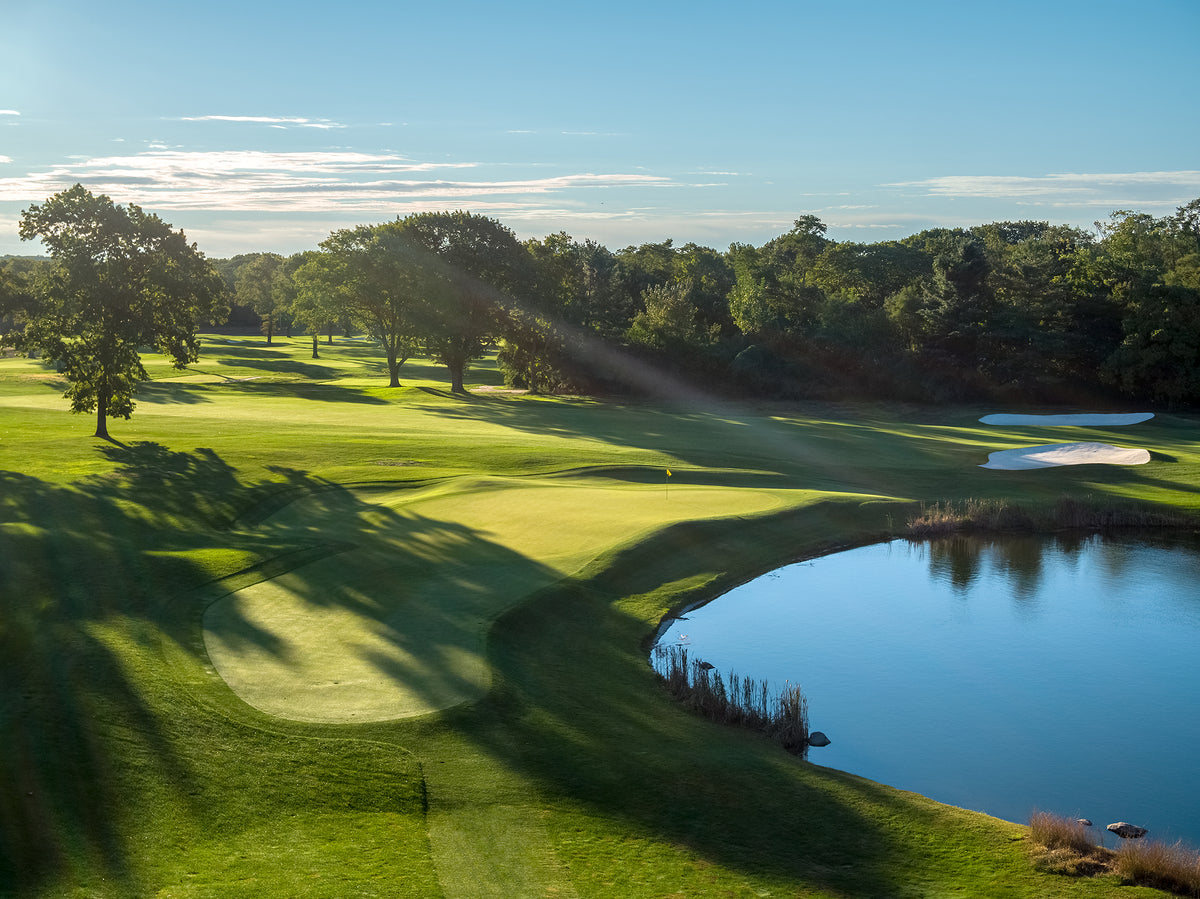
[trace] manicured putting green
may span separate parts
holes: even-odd
[[[803,490],[766,490],[665,482],[661,485],[615,482],[612,478],[464,479],[427,491],[344,491],[332,499],[320,494],[296,502],[264,523],[264,527],[335,541],[353,533],[356,546],[214,601],[204,614],[205,645],[217,671],[242,699],[264,712],[293,720],[317,722],[378,721],[424,714],[481,696],[491,683],[483,647],[488,625],[500,613],[537,590],[581,568],[600,553],[675,521],[762,513],[815,495]]]

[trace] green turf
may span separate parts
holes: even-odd
[[[339,341],[312,361],[308,339],[208,336],[202,360],[182,374],[152,356],[133,420],[111,423],[113,443],[91,439],[91,418],[69,414],[49,371],[31,360],[0,359],[0,792],[0,896],[1154,896],[1107,879],[1071,880],[1034,871],[1024,851],[1023,828],[799,761],[758,736],[709,724],[670,704],[645,663],[646,644],[660,616],[786,561],[892,533],[919,504],[977,496],[1050,503],[1061,496],[1130,497],[1194,511],[1200,502],[1200,449],[1194,416],[1168,415],[1128,429],[992,428],[976,420],[991,409],[622,403],[488,394],[453,397],[436,365],[406,363],[400,390],[387,390],[381,357],[362,341]],[[993,449],[1069,439],[1143,445],[1155,455],[1147,466],[1006,472],[977,469]],[[484,363],[467,385],[499,385],[495,365]]]
[[[345,508],[330,510],[327,496],[299,499],[271,519],[270,525],[306,533],[317,520],[323,533],[353,533],[356,542],[293,571],[230,593],[208,606],[204,619],[206,649],[220,674],[243,699],[264,712],[300,721],[375,721],[421,714],[481,696],[490,684],[484,641],[490,621],[525,597],[575,571],[607,547],[682,520],[764,512],[804,496],[803,491],[738,489],[692,483],[702,472],[672,473],[683,482],[673,489],[664,484],[623,483],[613,477],[537,479],[456,479],[452,490],[390,492],[347,491]]]

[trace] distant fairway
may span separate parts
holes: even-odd
[[[578,570],[600,552],[675,521],[760,513],[804,499],[804,491],[772,491],[686,484],[687,472],[675,473],[680,484],[669,486],[664,484],[620,483],[613,478],[465,479],[431,493],[351,491],[340,518],[330,516],[325,498],[298,500],[270,522],[303,529],[306,522],[319,522],[322,531],[334,535],[354,529],[360,546],[322,558],[298,570],[234,592],[211,604],[204,614],[204,641],[210,657],[222,677],[243,700],[270,715],[309,722],[378,721],[427,713],[484,695],[491,681],[483,650],[486,627],[495,616],[534,591]],[[363,519],[375,523],[364,531]]]

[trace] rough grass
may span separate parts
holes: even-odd
[[[1021,847],[1024,828],[800,761],[757,733],[716,726],[669,701],[646,662],[645,647],[661,616],[784,562],[895,533],[894,519],[919,502],[979,497],[1032,505],[1087,494],[1193,510],[1200,501],[1200,463],[1192,418],[1164,416],[1140,430],[1156,459],[1138,472],[1086,470],[1009,474],[977,469],[1000,430],[975,425],[980,409],[686,405],[521,397],[451,397],[436,366],[406,364],[400,390],[382,388],[381,359],[368,345],[339,342],[311,361],[310,342],[224,336],[185,374],[155,362],[132,421],[112,422],[113,443],[91,439],[92,419],[69,414],[51,375],[26,359],[0,359],[0,733],[0,896],[613,896],[1147,896],[1103,878],[1070,881],[1036,870]],[[340,619],[388,624],[388,647],[422,657],[421,679],[373,652],[375,676],[410,683],[416,696],[440,679],[474,698],[436,713],[354,725],[288,721],[248,706],[219,676],[204,645],[203,611],[223,596],[274,582],[305,601],[292,614],[317,606]],[[243,609],[239,647],[289,665],[313,647]],[[422,586],[419,610],[442,628],[427,645],[410,644],[413,622],[379,610],[400,607],[411,578]],[[358,580],[335,578],[321,567],[357,552],[391,557]],[[490,686],[480,689],[457,654],[469,645]],[[474,383],[500,383],[495,368],[480,366]]]

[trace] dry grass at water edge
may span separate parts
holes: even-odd
[[[1127,840],[1115,854],[1112,870],[1128,882],[1157,888],[1192,897],[1200,897],[1200,853],[1185,846],[1181,843],[1170,845],[1155,841],[1147,842]]]
[[[1156,888],[1191,897],[1200,897],[1200,853],[1181,844],[1168,845],[1158,841],[1122,840],[1120,848],[1114,851],[1097,845],[1092,838],[1088,826],[1077,820],[1045,812],[1035,812],[1030,818],[1030,838],[1037,848],[1034,863],[1045,871],[1072,876],[1088,876],[1107,873],[1117,874],[1125,883]]]
[[[728,676],[728,685],[720,672],[696,659],[689,660],[687,648],[679,646],[660,646],[655,648],[655,669],[666,684],[673,697],[706,717],[719,723],[739,726],[762,732],[794,754],[804,755],[809,744],[809,731],[807,699],[799,685],[788,684],[778,694],[772,694],[767,681],[744,677],[731,671]]]
[[[1046,812],[1039,811],[1030,816],[1030,838],[1038,849],[1035,854],[1035,862],[1040,868],[1055,873],[1073,876],[1086,876],[1110,871],[1112,853],[1094,842],[1087,826],[1078,820]]]

